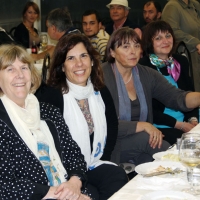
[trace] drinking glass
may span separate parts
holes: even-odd
[[[182,163],[187,167],[187,177],[190,184],[190,188],[183,191],[193,194],[197,194],[197,191],[194,189],[193,184],[193,171],[196,166],[200,164],[200,134],[196,133],[185,133],[182,135],[181,142],[179,152],[179,158]]]
[[[47,34],[41,34],[40,37],[41,41],[42,51],[46,50],[48,42],[48,39]]]

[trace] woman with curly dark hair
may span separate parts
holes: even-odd
[[[94,49],[90,41],[86,36],[79,34],[69,34],[60,39],[55,49],[51,66],[48,83],[51,86],[59,90],[62,94],[62,96],[56,98],[62,99],[62,105],[59,106],[63,113],[64,118],[68,126],[73,139],[75,140],[81,149],[86,161],[88,170],[87,174],[88,178],[88,183],[92,185],[93,189],[88,184],[88,189],[90,189],[93,197],[96,199],[106,200],[107,199],[127,182],[127,177],[123,169],[117,166],[113,163],[109,161],[117,139],[118,121],[113,101],[111,95],[103,82],[103,75],[100,63],[99,54]],[[51,103],[51,99],[46,99],[45,101]],[[43,101],[46,95],[44,91]]]

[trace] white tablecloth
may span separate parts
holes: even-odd
[[[190,188],[189,184],[187,180],[186,172],[184,172],[180,175],[177,176],[179,177],[175,180],[174,178],[170,178],[169,179],[170,175],[166,176],[167,177],[165,181],[160,181],[160,185],[158,181],[158,183],[153,185],[152,182],[152,178],[154,177],[148,178],[143,178],[143,176],[142,175],[138,175],[131,180],[122,188],[111,197],[110,196],[109,200],[119,200],[117,199],[124,200],[142,200],[142,197],[146,194],[151,192],[163,190],[167,191],[171,190],[176,191],[181,191],[185,188]],[[159,180],[159,176],[154,178],[154,182],[155,184],[157,180]],[[198,199],[196,200],[200,200],[200,195],[199,195],[195,197]],[[173,149],[170,150],[176,149],[175,145]],[[158,161],[153,161],[156,162]]]

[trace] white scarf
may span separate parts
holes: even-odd
[[[4,94],[1,98],[2,102],[12,122],[18,133],[24,142],[37,158],[38,159],[37,135],[38,136],[42,134],[43,134],[46,140],[45,141],[49,146],[50,151],[49,152],[50,158],[59,175],[61,182],[65,182],[67,180],[64,178],[67,173],[61,161],[57,151],[55,147],[54,141],[49,129],[45,121],[41,121],[40,118],[40,112],[39,103],[37,99],[33,94],[29,94],[25,100],[25,109],[19,106],[11,100],[5,95]]]
[[[75,140],[81,149],[81,151],[85,158],[87,164],[87,168],[91,170],[96,167],[104,163],[114,164],[106,161],[101,161],[100,159],[103,153],[106,141],[107,131],[107,126],[105,114],[105,106],[101,96],[100,92],[95,92],[92,84],[89,78],[86,87],[79,86],[72,83],[67,80],[67,83],[69,87],[69,92],[63,95],[64,101],[64,112],[63,116],[68,126],[73,139]],[[94,126],[94,133],[93,150],[91,154],[90,142],[90,138],[88,125],[82,112],[79,106],[76,101],[77,100],[88,99],[89,107],[91,115],[93,120]]]

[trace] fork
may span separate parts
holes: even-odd
[[[171,174],[180,173],[184,171],[179,168],[175,168],[174,170],[166,170],[157,172],[153,172],[148,174],[144,174],[143,177],[150,177],[160,175],[167,174],[167,173]]]

